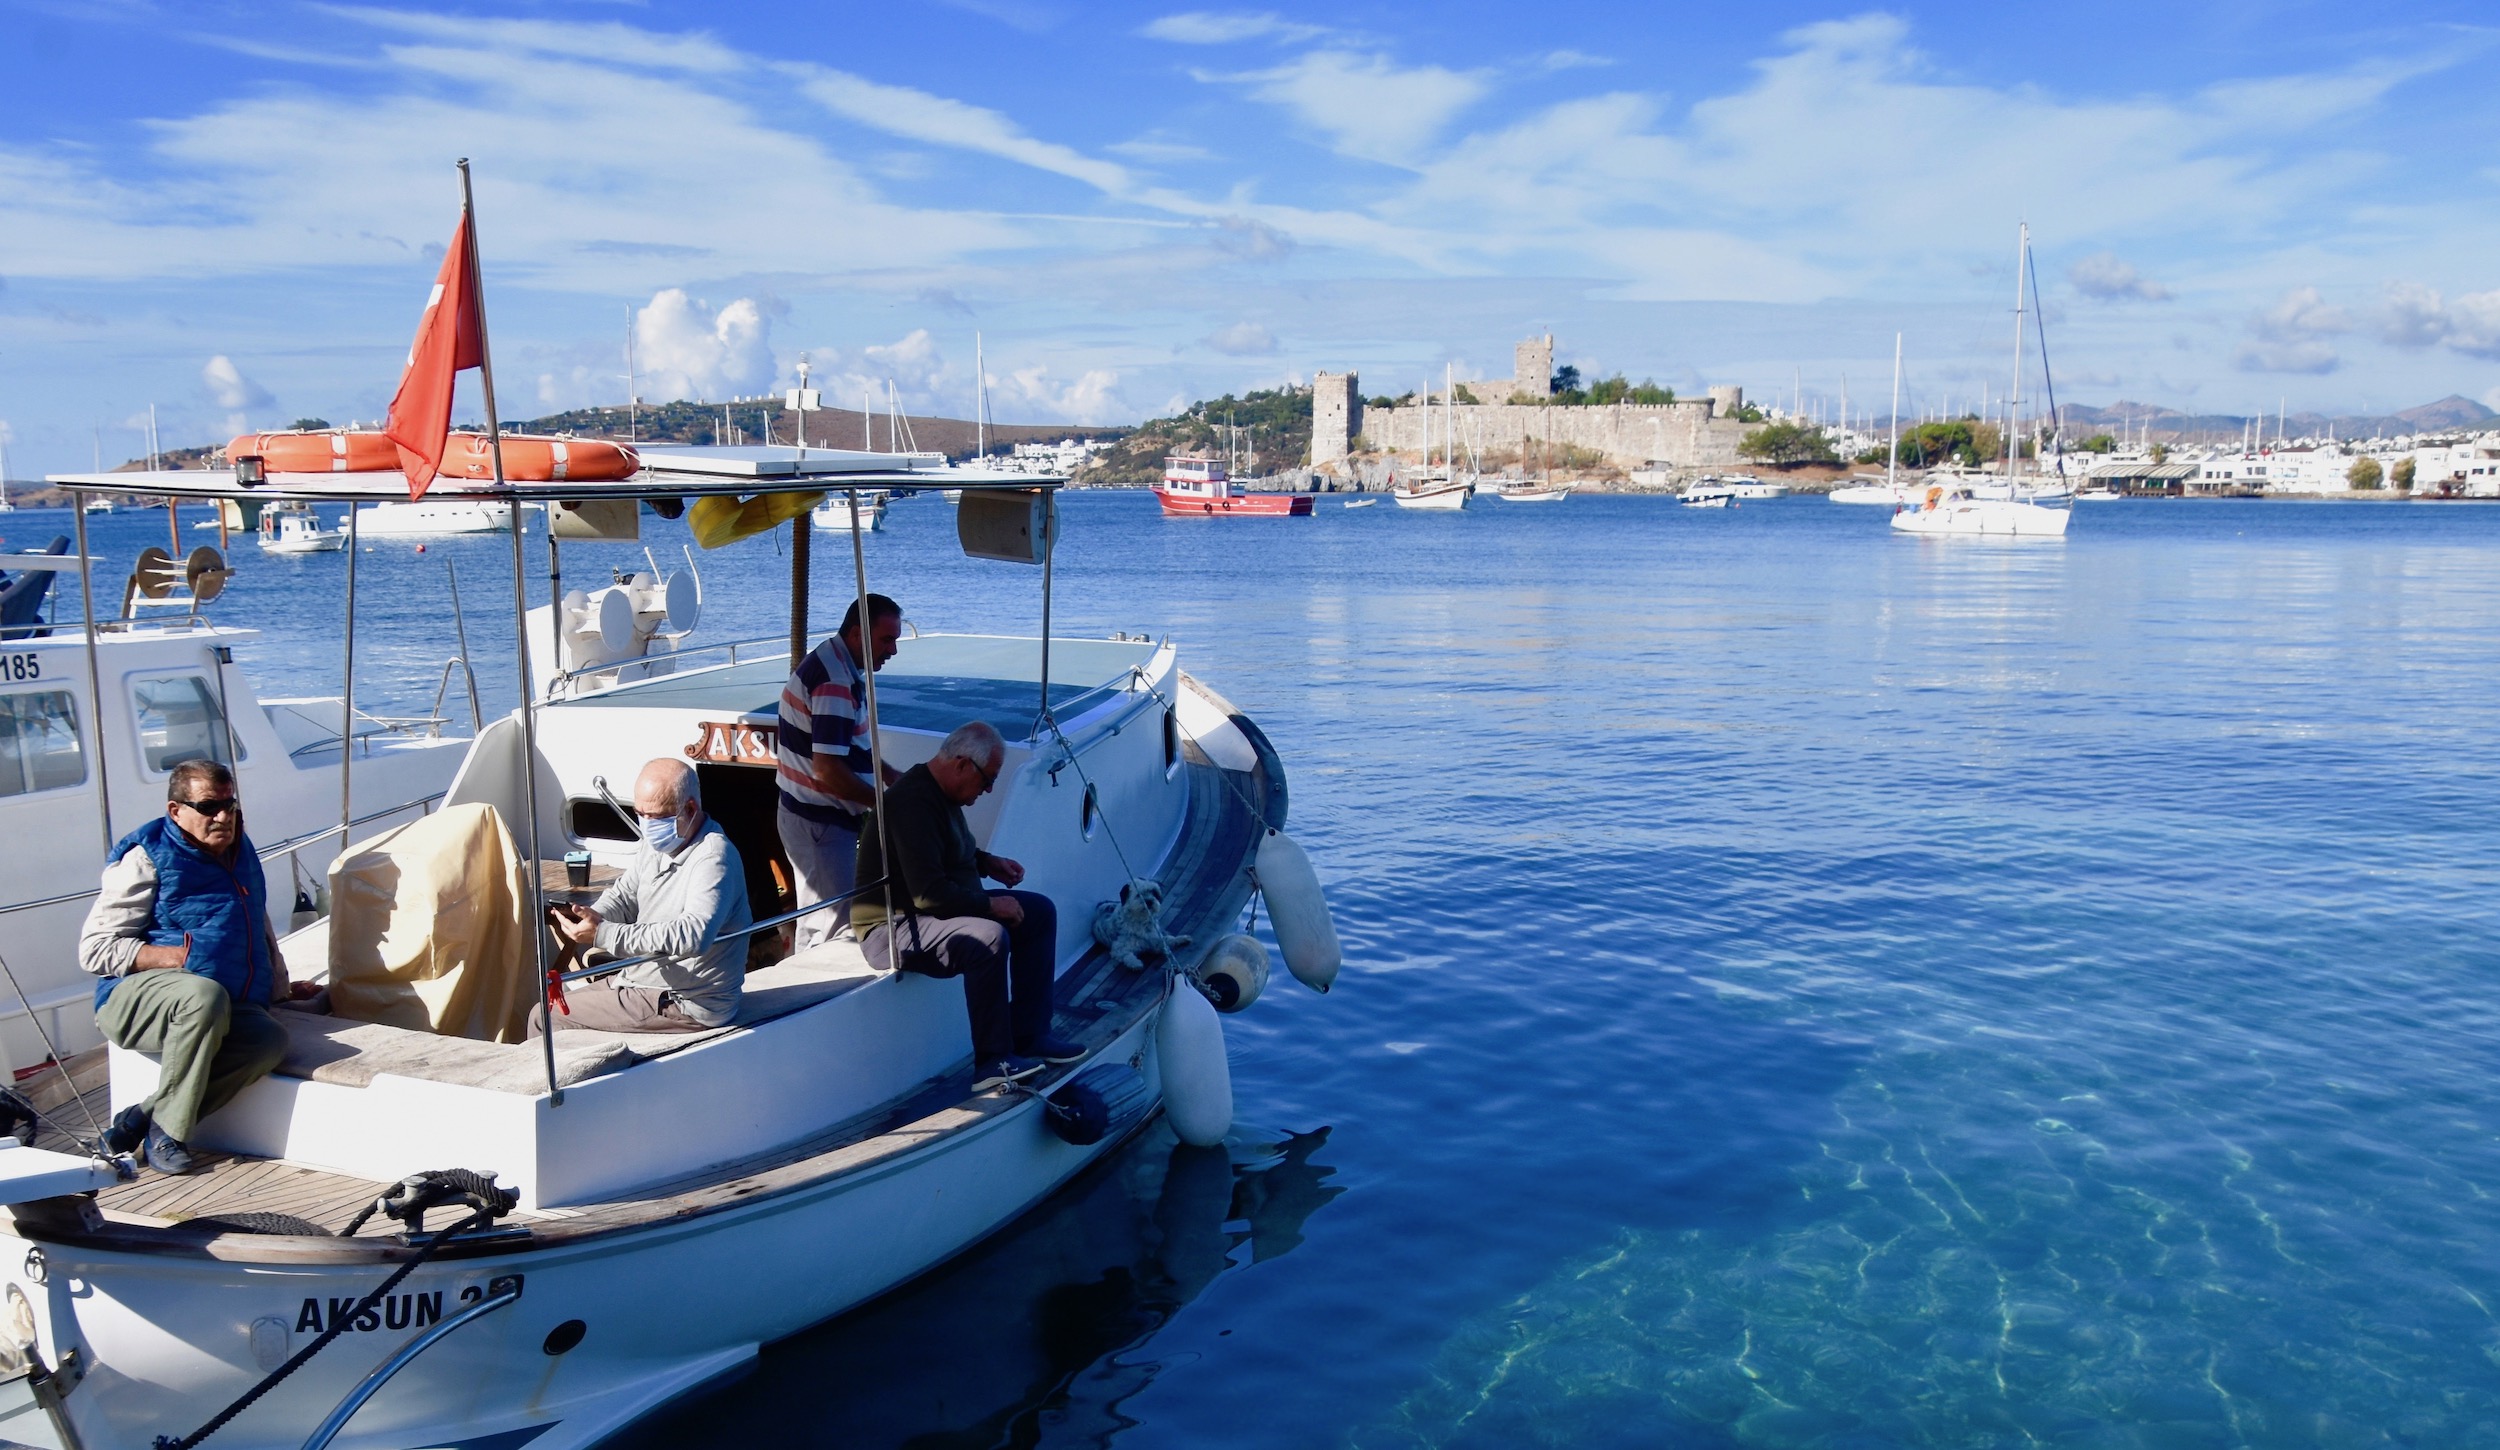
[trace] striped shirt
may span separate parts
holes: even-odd
[[[782,803],[796,814],[810,820],[855,826],[862,809],[819,789],[812,774],[815,755],[835,755],[865,782],[873,768],[863,717],[864,677],[838,633],[807,655],[786,682],[781,697],[776,738],[777,776]]]

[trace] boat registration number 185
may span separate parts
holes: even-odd
[[[0,678],[12,681],[26,681],[41,678],[41,655],[33,652],[18,652],[0,656]]]

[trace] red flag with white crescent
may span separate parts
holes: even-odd
[[[412,502],[421,499],[436,476],[446,448],[457,371],[481,366],[483,326],[478,311],[469,215],[463,211],[410,349],[406,371],[392,402],[384,432],[397,446]]]

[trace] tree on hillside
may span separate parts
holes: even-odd
[[[2382,489],[2384,482],[2384,470],[2376,459],[2365,455],[2357,459],[2348,470],[2346,476],[2349,488],[2360,491],[2376,491]]]
[[[2105,454],[2113,452],[2116,447],[2116,441],[2110,434],[2102,432],[2085,439],[2078,445],[2082,451],[2097,454]]]
[[[1550,380],[1550,391],[1557,396],[1578,392],[1581,387],[1581,374],[1576,366],[1567,364],[1553,370]]]
[[[1773,422],[1748,434],[1737,444],[1740,456],[1763,462],[1790,464],[1839,461],[1828,435],[1820,429],[1793,421]]]

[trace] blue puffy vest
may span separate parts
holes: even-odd
[[[180,945],[188,934],[191,948],[184,971],[215,979],[237,1001],[266,1005],[271,1001],[275,972],[265,912],[267,891],[259,857],[247,836],[239,836],[233,867],[227,866],[188,838],[162,815],[124,836],[108,858],[117,862],[133,847],[146,851],[159,876],[147,944]],[[100,1010],[121,978],[108,976],[98,983],[94,1005]]]

